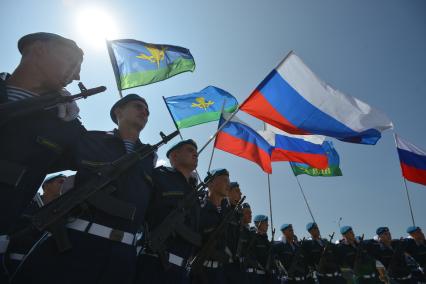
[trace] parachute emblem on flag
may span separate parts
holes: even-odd
[[[194,100],[198,103],[193,103],[192,102],[191,107],[197,107],[201,109],[204,109],[204,111],[207,111],[207,109],[209,106],[214,104],[214,101],[208,100],[210,101],[206,101],[204,97],[198,97]]]
[[[156,63],[157,65],[157,69],[159,69],[159,65],[162,60],[164,60],[166,47],[165,49],[164,47],[160,49],[153,47],[149,47],[147,46],[146,48],[149,52],[152,55],[147,55],[143,53],[140,53],[140,55],[136,56],[138,58],[149,61],[152,63]]]

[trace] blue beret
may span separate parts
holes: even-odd
[[[376,233],[377,235],[381,235],[382,233],[389,232],[389,228],[387,227],[380,227],[376,229]]]
[[[117,124],[117,123],[116,117],[114,111],[116,108],[121,106],[131,101],[139,100],[139,101],[143,102],[146,106],[148,109],[147,101],[146,103],[145,99],[136,94],[130,94],[125,96],[116,102],[112,107],[110,111],[110,116],[113,122]]]
[[[287,229],[288,228],[292,227],[292,224],[290,224],[284,223],[286,224],[282,224],[280,227],[280,230],[283,231]]]
[[[418,230],[420,230],[420,227],[416,226],[411,226],[407,228],[406,232],[409,234],[413,233]]]
[[[73,48],[77,51],[83,55],[83,52],[77,45],[74,41],[53,33],[40,32],[34,33],[26,35],[19,39],[18,44],[18,49],[22,55],[23,50],[27,45],[39,40],[42,41],[57,41],[67,45]]]
[[[268,216],[264,215],[256,215],[254,218],[254,222],[259,222],[268,221]]]
[[[352,227],[350,226],[342,226],[340,229],[340,233],[343,235],[352,230]]]
[[[232,189],[238,187],[239,187],[239,186],[238,182],[231,182],[230,185],[231,190]]]
[[[316,228],[314,227],[318,228],[317,224],[315,222],[311,222],[306,225],[306,230],[309,231],[314,228]]]
[[[204,180],[204,182],[208,182],[206,181],[212,176],[216,177],[219,176],[225,175],[229,176],[229,172],[225,169],[223,168],[221,169],[215,169],[207,173],[207,175]]]
[[[191,139],[186,139],[188,140],[184,140],[180,141],[174,145],[167,151],[166,156],[168,159],[171,152],[178,149],[182,146],[188,144],[194,146],[197,150],[197,145],[195,141]]]
[[[246,202],[242,204],[242,208],[251,208],[249,204],[250,203],[246,203]]]
[[[54,181],[55,179],[60,178],[66,178],[67,176],[63,174],[58,174],[56,175],[52,175],[48,177],[44,180],[43,185]]]

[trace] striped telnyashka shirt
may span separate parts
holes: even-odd
[[[10,86],[7,86],[6,88],[8,100],[10,102],[17,101],[33,97],[37,96],[37,94],[18,88]]]

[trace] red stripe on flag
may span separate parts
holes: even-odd
[[[298,128],[291,123],[276,110],[262,94],[257,88],[243,103],[240,107],[240,111],[241,110],[254,116],[265,122],[285,131],[289,133],[305,135],[310,133],[307,132]]]
[[[328,160],[327,156],[319,154],[305,153],[291,151],[275,148],[272,153],[271,159],[273,162],[284,161],[304,163],[309,165],[312,167],[320,169],[324,169],[328,168]]]
[[[262,149],[258,147],[254,144],[238,138],[228,134],[229,133],[221,132],[216,136],[215,147],[227,152],[233,154],[251,161],[259,165],[264,171],[268,173],[272,173],[272,169],[271,164],[270,155]]]
[[[401,163],[401,166],[403,175],[407,180],[424,185],[426,185],[426,170],[419,169],[405,164]]]

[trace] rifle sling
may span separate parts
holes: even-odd
[[[104,190],[98,192],[94,195],[88,198],[87,202],[91,205],[100,210],[108,214],[113,216],[122,218],[131,221],[134,219],[136,208],[135,206],[127,202],[122,201],[114,197],[107,193],[109,188],[114,186],[110,185]]]

